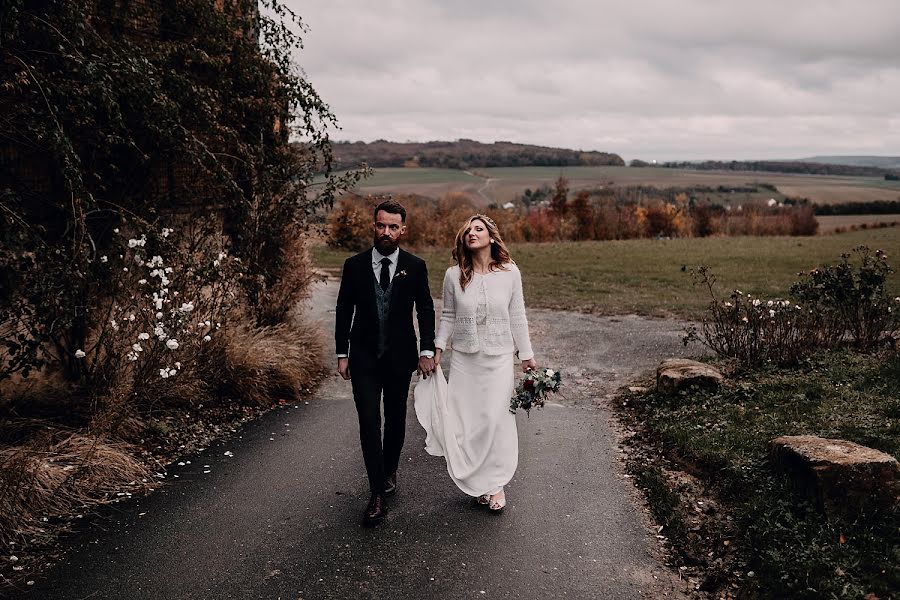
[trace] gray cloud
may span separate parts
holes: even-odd
[[[289,0],[311,28],[296,59],[341,122],[342,131],[332,132],[335,139],[427,140],[466,137],[488,142],[500,139],[575,148],[615,151],[627,158],[773,158],[829,153],[900,154],[900,6],[894,1],[784,0],[706,0],[610,2],[513,0],[489,1],[388,0],[374,3],[345,0]]]

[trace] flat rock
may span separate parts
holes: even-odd
[[[808,435],[795,436],[784,436],[774,439],[770,444],[770,456],[776,469],[789,474],[796,488],[815,502],[819,509],[829,516],[843,515],[852,517],[857,511],[874,506],[887,506],[897,503],[900,492],[900,463],[892,456],[880,451],[845,440],[829,439]]]
[[[704,363],[692,360],[680,358],[671,358],[663,361],[657,368],[657,389],[662,392],[671,393],[693,386],[701,387],[709,389],[717,389],[724,379],[722,373],[717,369]]]

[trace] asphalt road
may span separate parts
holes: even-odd
[[[661,565],[655,533],[638,503],[636,490],[622,474],[614,424],[602,398],[666,356],[681,354],[679,323],[630,317],[610,318],[546,311],[529,311],[539,364],[563,367],[566,397],[527,417],[519,415],[520,459],[517,475],[507,488],[508,505],[501,516],[472,505],[446,475],[444,461],[424,453],[424,433],[416,421],[410,398],[407,440],[398,477],[398,494],[389,501],[389,516],[381,526],[371,530],[359,526],[368,495],[350,386],[334,375],[310,401],[275,410],[224,441],[169,467],[165,487],[149,495],[108,509],[65,543],[65,555],[20,597],[58,599],[242,599],[447,598],[588,598],[609,599],[681,597],[680,581]],[[317,289],[313,307],[327,331],[338,284],[332,282]]]

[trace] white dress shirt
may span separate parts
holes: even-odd
[[[399,255],[399,247],[387,256],[379,252],[377,248],[373,247],[372,252],[372,266],[376,281],[380,281],[381,270],[382,266],[381,263],[382,259],[387,258],[392,262],[388,265],[389,271],[389,280],[393,279],[396,272]],[[421,357],[433,357],[435,353],[426,349],[419,352]],[[337,358],[347,358],[348,354],[337,354]]]
[[[399,256],[399,248],[395,249],[394,252],[388,255],[384,255],[375,248],[373,246],[372,253],[372,266],[376,281],[380,281],[381,267],[381,262],[383,258],[388,258],[391,262],[389,265],[389,280],[392,280],[396,271],[397,264]]]

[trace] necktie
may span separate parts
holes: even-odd
[[[381,268],[379,282],[382,290],[386,291],[390,284],[390,273],[389,269],[391,262],[390,258],[385,257],[381,261]]]

